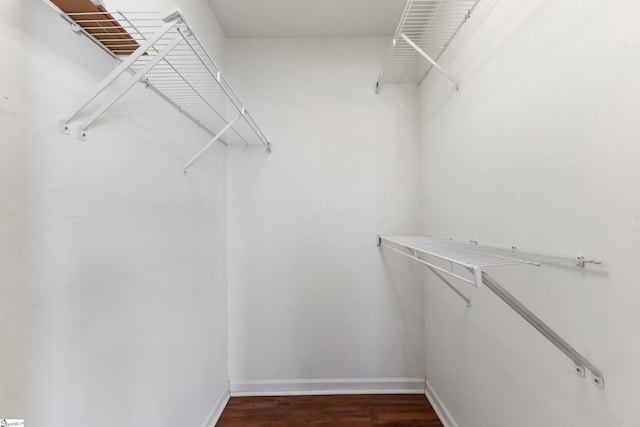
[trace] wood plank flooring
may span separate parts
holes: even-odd
[[[319,426],[342,427],[401,427],[405,426],[428,427],[444,427],[424,395],[330,395],[326,396],[284,396],[262,397],[232,397],[223,412],[216,427],[241,427],[261,426],[280,427]]]

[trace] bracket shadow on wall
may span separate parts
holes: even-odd
[[[593,385],[604,389],[604,378],[598,369],[504,288],[484,270],[488,266],[527,265],[540,266],[544,264],[575,264],[583,269],[586,264],[600,264],[600,262],[579,257],[574,258],[544,255],[519,251],[479,245],[475,242],[466,243],[421,236],[378,236],[378,246],[392,250],[410,258],[424,265],[466,302],[468,308],[472,307],[470,299],[455,287],[445,276],[449,276],[480,288],[483,284],[573,361],[576,365],[575,372],[584,378],[586,368],[591,372]]]
[[[165,13],[153,12],[108,12],[102,6],[93,4],[92,0],[51,0],[61,11],[62,16],[70,22],[74,31],[84,33],[121,63],[97,85],[79,104],[72,112],[64,116],[60,122],[60,131],[69,135],[71,121],[101,94],[109,89],[102,101],[79,126],[77,133],[81,139],[86,139],[89,126],[102,115],[137,83],[142,83],[198,125],[208,131],[213,137],[183,167],[184,172],[213,144],[218,141],[226,145],[263,146],[271,153],[271,145],[253,119],[178,8],[174,8]],[[128,75],[125,83],[120,82],[122,75]]]
[[[440,66],[437,61],[461,27],[470,17],[479,0],[408,0],[393,38],[392,43],[376,83],[376,94],[382,84],[414,83],[419,84],[426,76],[432,68],[436,69],[452,82],[458,91],[460,81]]]

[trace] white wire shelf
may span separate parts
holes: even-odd
[[[133,86],[140,81],[198,125],[210,132],[213,138],[204,148],[185,164],[185,170],[213,143],[218,141],[231,146],[263,146],[270,152],[270,144],[211,56],[179,10],[175,8],[167,12],[84,12],[63,14],[73,25],[74,30],[85,34],[120,61],[120,65],[100,83],[76,109],[61,120],[60,130],[70,134],[70,122],[104,91],[107,98],[79,127],[78,136],[86,139],[88,127],[97,119]],[[117,78],[126,73],[131,74],[128,82],[115,88]]]
[[[592,383],[599,388],[604,388],[604,377],[597,368],[555,332],[523,304],[505,289],[485,271],[486,267],[516,265],[525,265],[540,266],[546,264],[575,264],[581,268],[588,264],[600,264],[599,261],[582,257],[567,257],[541,254],[479,245],[475,242],[466,243],[423,236],[378,236],[378,246],[392,250],[419,262],[431,271],[471,307],[471,300],[447,279],[448,276],[479,287],[483,284],[495,294],[575,363],[575,372],[584,378],[586,368],[592,373]]]
[[[437,62],[440,57],[460,28],[470,17],[479,0],[408,0],[389,49],[377,82],[376,89],[382,84],[399,83],[420,83],[433,67],[442,72],[458,87],[458,81],[439,66]]]
[[[587,260],[582,257],[566,257],[540,254],[515,250],[480,245],[422,236],[380,236],[380,245],[416,256],[431,257],[444,261],[449,264],[445,267],[433,264],[433,266],[443,273],[451,275],[467,283],[480,287],[482,283],[481,273],[485,267],[523,264],[527,265],[538,266],[545,264],[578,264],[582,266],[586,263],[599,263],[595,260]],[[473,272],[473,277],[469,278],[461,276],[453,270],[453,264]]]

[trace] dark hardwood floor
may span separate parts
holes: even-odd
[[[388,427],[418,426],[425,427],[444,427],[424,395],[329,395],[325,396],[232,397],[230,400],[216,426],[221,427],[241,427],[260,426],[283,427],[314,426],[347,427],[383,426]]]

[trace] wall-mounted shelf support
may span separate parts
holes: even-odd
[[[76,31],[81,31],[120,62],[82,101],[71,113],[64,116],[60,122],[60,131],[69,134],[71,130],[71,122],[92,103],[101,102],[78,126],[78,137],[86,139],[88,128],[139,82],[154,92],[212,135],[212,139],[183,166],[185,171],[214,143],[218,141],[229,146],[264,146],[270,153],[271,145],[237,96],[221,71],[178,9],[174,8],[164,14],[155,12],[134,12],[130,13],[98,11],[61,12],[66,19],[73,23]],[[123,81],[127,72],[131,76]]]
[[[458,80],[445,70],[423,50],[419,46],[403,33],[400,33],[400,37],[404,40],[431,64],[435,68],[448,78],[454,85],[457,91],[459,89],[459,84]],[[394,39],[394,45],[396,42]]]
[[[235,123],[238,120],[242,117],[242,113],[239,114],[233,119],[221,130],[200,150],[183,166],[183,170],[185,174],[188,168],[213,144],[221,138]]]
[[[419,84],[434,67],[441,72],[459,89],[459,80],[443,69],[438,62],[442,54],[462,26],[470,17],[479,0],[408,0],[395,32],[389,49],[376,83],[376,94],[383,84],[414,83]],[[426,64],[423,58],[427,60]]]
[[[93,91],[74,109],[72,113],[65,115],[60,121],[60,131],[66,134],[70,134],[70,122],[96,98],[122,75],[130,70],[131,66],[180,21],[180,17],[175,17],[166,21],[164,25],[141,45],[130,55],[125,59],[95,87]],[[146,74],[148,70],[141,76],[136,73],[130,80],[131,86],[125,90],[91,122],[85,121],[82,126],[84,135],[79,134],[80,137],[86,137],[86,130],[90,124],[102,114],[129,89]],[[74,31],[83,27],[76,26]]]
[[[378,246],[386,248],[408,257],[418,262],[426,267],[435,275],[457,295],[465,301],[468,308],[471,308],[471,299],[465,295],[452,284],[442,273],[446,274],[468,283],[473,283],[465,278],[458,275],[453,272],[453,264],[449,262],[447,270],[421,258],[416,250],[407,248],[392,242],[390,244],[385,238],[384,242],[381,236],[378,237]]]
[[[525,320],[543,335],[569,358],[576,364],[576,374],[585,377],[585,368],[591,372],[593,384],[600,388],[604,388],[604,378],[598,369],[562,338],[525,306],[511,294],[507,291],[494,279],[485,272],[482,272],[482,281],[487,287]]]
[[[147,75],[151,70],[155,66],[175,48],[182,40],[180,36],[177,36],[146,64],[143,68],[138,71],[121,87],[115,92],[80,125],[78,132],[80,138],[86,140],[87,130],[91,124],[101,116],[119,100],[123,96]],[[101,90],[94,97],[100,94]],[[121,74],[127,70],[122,70]],[[103,90],[107,88],[107,84]]]
[[[592,373],[592,383],[599,388],[604,388],[604,378],[598,369],[510,293],[485,271],[485,267],[525,264],[535,266],[546,264],[576,264],[583,267],[587,264],[600,264],[600,262],[592,259],[552,256],[478,245],[477,242],[465,243],[420,236],[378,236],[378,246],[390,249],[425,265],[441,280],[470,306],[470,299],[463,294],[443,276],[447,275],[477,287],[483,284],[574,362],[576,374],[584,377],[586,368]],[[454,268],[465,270],[472,278],[465,277]]]

